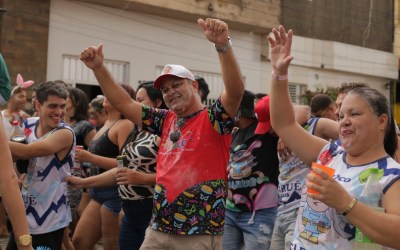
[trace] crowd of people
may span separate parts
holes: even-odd
[[[32,88],[32,116],[23,110],[27,101],[27,90],[35,82],[24,81],[20,74],[13,89],[4,60],[0,56],[0,102],[5,108],[1,113],[0,132],[2,167],[0,171],[0,190],[5,210],[12,226],[7,249],[94,249],[100,240],[105,250],[160,249],[272,249],[357,249],[355,237],[356,228],[376,244],[395,249],[400,248],[400,234],[396,227],[400,222],[400,166],[398,162],[398,130],[387,98],[364,83],[344,83],[338,87],[336,102],[328,95],[320,94],[313,97],[309,106],[292,104],[288,90],[288,78],[293,32],[280,26],[268,36],[272,64],[271,88],[266,95],[245,90],[240,68],[235,56],[227,24],[219,19],[198,19],[198,25],[206,40],[214,45],[220,62],[224,88],[215,102],[206,103],[210,90],[203,77],[195,75],[184,66],[169,63],[155,80],[141,81],[135,91],[130,85],[117,83],[104,64],[103,45],[88,47],[81,52],[80,58],[94,74],[103,92],[92,100],[80,89],[68,86],[60,80],[37,83]],[[379,205],[383,208],[380,212],[359,200],[370,172],[379,172]],[[25,143],[13,141],[15,120],[23,130],[26,138]],[[333,176],[312,167],[316,162],[334,169]],[[17,168],[16,161],[29,161],[26,169]],[[0,211],[0,231],[5,223]]]

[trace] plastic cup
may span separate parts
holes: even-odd
[[[313,169],[317,168],[323,171],[329,175],[329,176],[333,177],[334,173],[335,173],[335,169],[328,167],[324,165],[318,164],[314,162],[312,164],[311,172],[315,174],[316,176],[321,177],[318,174],[313,171]],[[307,191],[309,193],[314,194],[318,194],[320,193],[310,188],[308,188]]]

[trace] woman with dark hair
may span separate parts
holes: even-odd
[[[73,130],[75,135],[76,141],[76,145],[83,146],[84,150],[88,148],[90,142],[96,133],[95,129],[88,121],[88,99],[86,93],[80,89],[76,88],[68,88],[69,96],[66,101],[66,111],[65,115],[64,120]],[[69,239],[70,230],[71,230],[71,236],[77,223],[82,212],[78,209],[81,207],[81,203],[87,203],[86,200],[89,201],[89,196],[85,189],[82,193],[81,190],[72,190],[70,187],[68,190],[68,196],[70,203],[72,219],[72,223],[70,225],[66,230],[64,236],[63,244],[66,249],[71,249],[71,243]],[[74,172],[75,175],[82,176],[78,173]],[[81,173],[84,173],[85,169],[82,169]]]
[[[89,104],[89,121],[92,125],[96,126],[96,131],[100,129],[104,124],[107,119],[107,114],[103,106],[104,96],[102,95],[98,95],[98,96],[92,99]]]
[[[270,48],[272,71],[272,76],[270,98],[271,119],[273,128],[293,152],[301,158],[304,163],[310,164],[314,162],[331,168],[334,172],[332,176],[320,169],[316,168],[307,176],[306,186],[303,190],[291,247],[295,249],[352,249],[352,240],[355,235],[354,226],[375,243],[397,249],[400,245],[400,232],[397,228],[400,223],[400,165],[393,159],[397,146],[397,138],[393,116],[388,99],[381,93],[374,89],[363,87],[357,88],[347,93],[339,110],[339,134],[342,144],[330,143],[309,133],[296,123],[292,105],[288,90],[288,74],[290,62],[294,59],[291,55],[291,47],[293,34],[290,29],[287,33],[281,25],[278,29],[273,29],[273,34],[268,37]],[[375,206],[382,206],[384,212],[376,210],[364,201],[360,199],[368,188],[372,176],[375,181],[374,190],[369,190],[370,194],[378,194]]]
[[[112,186],[116,182],[119,186],[119,194],[123,202],[122,207],[124,215],[121,221],[121,228],[119,242],[119,250],[134,250],[139,249],[144,239],[145,231],[149,224],[151,218],[153,201],[156,162],[160,138],[150,133],[143,131],[136,125],[129,135],[122,150],[122,154],[127,155],[128,165],[123,168],[113,169],[96,176],[93,176],[85,179],[73,177],[69,177],[67,180],[77,188]],[[160,90],[153,87],[152,82],[142,82],[137,89],[136,100],[141,103],[156,108],[166,107]]]
[[[154,107],[161,109],[167,109],[167,107],[163,99],[163,98],[162,94],[160,90],[153,87],[153,85],[154,81],[142,81],[137,88],[136,93],[136,100],[141,103],[145,104],[149,106]]]
[[[320,117],[330,119],[336,121],[337,119],[335,112],[336,112],[336,106],[334,102],[331,97],[327,94],[321,93],[322,94],[317,94],[312,97],[310,102],[311,114],[315,117]]]
[[[76,138],[76,145],[80,145],[87,149],[91,140],[96,133],[94,128],[88,121],[88,100],[87,96],[85,92],[78,88],[68,88],[69,96],[67,100],[66,112],[64,120],[74,131]]]
[[[118,187],[115,183],[107,187],[98,187],[90,189],[90,200],[81,217],[76,227],[73,237],[73,244],[76,249],[93,249],[97,241],[102,237],[104,249],[109,250],[118,248],[119,224],[119,215],[121,208],[121,200],[118,193]],[[107,172],[117,166],[115,158],[119,155],[126,140],[133,127],[133,123],[126,119],[108,102],[107,98],[104,98],[103,106],[107,114],[107,119],[104,124],[95,135],[90,143],[88,150],[81,149],[77,149],[75,160],[81,162],[87,162],[91,164],[91,175],[96,176],[102,173]],[[135,98],[135,91],[128,85],[121,85],[132,98]]]

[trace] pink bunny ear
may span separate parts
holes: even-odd
[[[22,87],[25,89],[26,89],[34,84],[35,82],[31,80],[26,81],[24,82]]]
[[[21,88],[23,86],[24,82],[22,77],[21,74],[17,74],[16,82],[18,86],[19,85]]]
[[[17,74],[17,85],[24,89],[25,89],[33,85],[34,83],[34,81],[30,80],[24,82],[23,78],[22,78],[21,74]]]

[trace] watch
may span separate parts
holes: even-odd
[[[215,43],[215,48],[218,53],[224,53],[226,52],[228,48],[232,47],[232,42],[230,37],[228,37],[228,41],[226,45],[224,46],[217,46]]]
[[[17,245],[23,246],[24,247],[28,246],[32,244],[32,239],[31,235],[23,235],[15,238]]]

